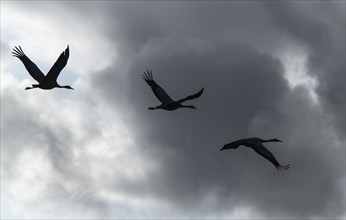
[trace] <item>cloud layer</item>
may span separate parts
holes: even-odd
[[[6,2],[1,9],[2,19],[7,24],[2,32],[1,61],[5,63],[1,75],[1,182],[1,202],[3,218],[221,218],[344,218],[345,198],[345,18],[344,2],[189,2],[174,2],[77,2],[69,3],[65,2],[22,4]],[[10,48],[20,44],[28,56],[40,64],[49,66],[66,44],[70,44],[71,58],[59,81],[73,81],[74,92],[60,90],[27,92],[22,89],[32,82],[19,60],[10,57]],[[178,99],[204,88],[206,92],[198,99],[190,101],[198,110],[182,109],[173,112],[159,111],[148,111],[146,107],[158,105],[158,101],[140,75],[147,69],[152,69],[155,80],[174,98]],[[218,152],[224,144],[240,138],[252,136],[283,139],[283,143],[267,144],[278,160],[293,167],[285,173],[279,173],[273,166],[250,149],[242,148],[232,151]],[[22,20],[33,15],[39,23],[25,23],[28,27],[18,32]],[[40,33],[40,41],[34,41],[29,34],[32,28]],[[310,95],[315,93],[317,101]],[[315,84],[307,83],[313,79]]]

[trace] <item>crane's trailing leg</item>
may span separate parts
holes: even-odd
[[[276,168],[280,171],[287,170],[290,168],[290,164],[284,166],[280,165]]]

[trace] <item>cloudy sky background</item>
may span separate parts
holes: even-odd
[[[1,1],[1,218],[187,218],[345,218],[345,1],[340,1],[226,1],[213,2],[171,1],[167,2],[57,1],[51,2]],[[47,91],[37,89],[25,91],[25,87],[35,82],[26,71],[19,59],[11,56],[13,46],[20,45],[28,57],[36,63],[43,72],[47,72],[68,43],[70,47],[70,58],[58,81],[61,85],[70,84],[75,90],[56,89]],[[155,80],[174,98],[180,98],[205,88],[204,94],[198,99],[190,101],[199,110],[181,109],[173,112],[163,111],[148,111],[146,107],[158,105],[158,101],[140,75],[147,69],[152,69]],[[255,136],[263,138],[279,138],[283,143],[266,144],[282,164],[290,163],[292,168],[285,172],[278,172],[275,167],[250,149],[240,148],[235,151],[218,151],[224,144],[241,138]]]

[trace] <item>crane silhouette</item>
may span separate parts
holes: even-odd
[[[142,75],[142,77],[148,84],[151,88],[156,97],[160,100],[161,104],[161,105],[154,107],[150,107],[148,108],[149,110],[162,109],[166,110],[171,111],[175,110],[179,108],[187,108],[196,109],[196,107],[192,105],[183,105],[182,103],[189,100],[195,99],[199,97],[200,97],[204,90],[204,88],[203,88],[198,92],[195,94],[191,95],[179,100],[175,101],[165,92],[165,90],[160,87],[154,80],[152,75],[152,71],[147,70],[147,72]]]
[[[263,143],[270,142],[283,142],[275,138],[274,139],[264,140],[259,138],[253,137],[255,138],[247,138],[238,140],[224,145],[220,150],[220,151],[228,149],[235,149],[242,145],[251,148],[269,161],[279,170],[286,170],[290,168],[289,164],[284,166],[279,163],[274,156],[263,144]]]
[[[44,89],[47,90],[55,88],[58,88],[73,89],[70,85],[60,86],[57,82],[57,78],[62,70],[66,65],[69,57],[69,46],[61,53],[59,57],[46,75],[44,75],[34,62],[31,61],[25,54],[20,46],[13,48],[12,55],[20,59],[29,73],[39,84],[32,84],[32,87],[26,87],[25,90],[36,88]]]

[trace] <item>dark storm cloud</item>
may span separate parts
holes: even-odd
[[[228,7],[218,3],[209,8],[200,3],[193,7],[189,4],[174,5],[161,3],[157,6],[136,7],[130,4],[120,11],[115,7],[110,9],[117,12],[114,20],[120,23],[109,34],[116,36],[122,52],[127,50],[128,57],[123,57],[127,70],[120,78],[119,71],[111,68],[101,74],[95,82],[107,90],[103,91],[115,108],[119,106],[120,97],[126,95],[130,110],[136,112],[134,122],[138,128],[137,135],[143,140],[141,148],[145,151],[151,151],[160,163],[161,172],[149,177],[147,182],[124,183],[123,190],[145,192],[170,201],[180,214],[203,216],[210,212],[216,213],[248,206],[267,217],[338,217],[343,215],[343,189],[339,183],[344,182],[344,151],[341,147],[344,139],[339,140],[331,131],[342,132],[344,124],[343,116],[336,110],[344,105],[344,100],[340,99],[343,90],[340,72],[345,63],[337,56],[333,62],[339,69],[334,75],[320,74],[320,86],[325,86],[326,95],[319,92],[329,114],[311,102],[304,87],[298,87],[291,91],[283,77],[283,66],[278,59],[257,49],[261,36],[269,36],[261,32],[268,30],[267,17],[262,14],[269,11],[271,20],[279,25],[269,28],[273,35],[265,40],[268,45],[282,36],[282,30],[288,31],[295,40],[301,40],[311,46],[310,59],[322,51],[341,56],[341,50],[329,47],[335,30],[329,28],[313,13],[308,17],[304,15],[304,10],[312,10],[308,7],[297,10],[299,4],[283,3],[256,3],[256,9],[242,6],[225,3]],[[190,101],[198,110],[179,110],[175,112],[147,111],[147,107],[158,103],[152,92],[139,75],[148,68],[153,70],[154,78],[172,97],[177,99],[205,87],[205,93],[198,99]],[[283,174],[277,172],[273,166],[250,150],[244,149],[220,153],[219,149],[225,143],[247,136],[284,139],[284,143],[269,145],[271,149],[281,163],[292,163],[292,169]],[[214,208],[199,207],[199,202],[209,196],[216,198],[216,204],[207,204]],[[225,38],[233,24],[237,28],[236,38]],[[329,121],[330,116],[339,118],[341,130]],[[249,11],[258,19],[255,24],[245,18]],[[325,85],[326,81],[338,82],[340,91],[334,91],[333,83]],[[327,96],[336,95],[339,99],[328,101]],[[249,41],[249,36],[259,36],[258,41]],[[317,68],[313,62],[309,62],[309,69]],[[338,41],[339,46],[344,48],[344,42]],[[251,32],[249,27],[255,27]],[[234,10],[241,8],[245,11]]]
[[[259,54],[254,49],[247,45],[237,45],[230,42],[223,45],[217,42],[213,48],[206,47],[207,42],[196,45],[189,39],[170,39],[164,43],[159,42],[150,48],[154,50],[155,54],[144,54],[145,59],[135,61],[133,70],[129,70],[132,83],[128,86],[133,88],[128,94],[129,99],[133,100],[131,107],[137,112],[137,118],[138,136],[150,142],[142,146],[143,150],[149,150],[156,151],[157,158],[163,170],[160,175],[149,179],[158,180],[148,184],[153,186],[152,192],[174,202],[179,201],[183,207],[190,207],[199,196],[203,197],[205,189],[212,190],[214,186],[233,183],[232,177],[228,168],[222,168],[228,166],[227,160],[219,161],[222,157],[218,150],[227,141],[247,135],[247,125],[250,119],[255,116],[258,111],[269,111],[275,115],[277,113],[273,104],[279,100],[288,89],[286,82],[282,79],[282,69],[278,61],[268,56]],[[181,110],[174,112],[152,112],[147,110],[147,105],[155,105],[157,101],[150,89],[140,77],[138,66],[143,66],[143,62],[149,66],[156,66],[153,77],[173,96],[179,96],[199,90],[203,85],[205,92],[199,99],[191,101],[199,109],[196,111]],[[252,88],[244,88],[243,84],[250,84]],[[130,189],[141,187],[136,184]],[[182,46],[174,48],[178,43]],[[108,82],[102,81],[103,86]],[[171,53],[166,53],[167,49]]]
[[[286,116],[280,112],[283,107],[291,108],[295,103],[290,100],[286,101],[289,91],[286,83],[282,77],[282,69],[278,61],[268,56],[259,54],[252,48],[244,46],[229,46],[229,50],[222,45],[205,53],[199,48],[198,52],[183,50],[179,53],[170,47],[171,55],[162,55],[167,50],[164,44],[162,49],[157,51],[156,55],[142,62],[150,66],[156,64],[157,68],[156,80],[164,87],[164,79],[169,79],[170,84],[165,86],[167,90],[183,95],[183,88],[191,92],[191,85],[197,86],[202,85],[206,88],[205,93],[200,99],[192,101],[199,108],[196,112],[184,110],[173,112],[151,112],[146,110],[147,105],[157,102],[150,90],[137,74],[141,70],[133,71],[133,82],[130,94],[139,117],[138,126],[143,139],[150,139],[150,144],[141,146],[145,150],[151,149],[157,152],[157,160],[161,161],[162,171],[159,176],[149,178],[156,181],[147,184],[152,186],[151,193],[156,193],[182,208],[181,212],[188,213],[196,208],[194,204],[208,192],[214,189],[220,189],[220,193],[216,196],[220,206],[225,202],[225,208],[240,206],[244,203],[263,210],[269,207],[278,211],[274,216],[303,216],[316,214],[321,209],[313,209],[318,206],[323,207],[328,199],[333,200],[336,191],[333,183],[328,182],[329,177],[332,164],[327,163],[323,164],[313,157],[319,158],[332,157],[324,154],[316,154],[312,149],[316,143],[299,143],[301,137],[292,137],[293,128],[284,128],[290,124],[296,128],[301,126],[306,135],[316,137],[308,132],[314,129],[311,125],[299,125],[306,118],[299,116],[307,111],[311,113],[309,106],[294,112],[298,115]],[[267,137],[278,137],[293,145],[283,144],[271,148],[281,163],[291,162],[293,169],[302,169],[305,162],[306,157],[301,157],[302,152],[298,149],[290,152],[290,148],[300,148],[303,144],[308,150],[303,151],[303,155],[309,155],[309,161],[313,161],[306,170],[314,170],[319,166],[319,171],[311,176],[304,173],[298,176],[289,173],[273,182],[272,178],[277,178],[275,168],[253,152],[240,149],[241,152],[226,152],[222,155],[218,150],[224,143],[242,137],[256,135]],[[320,187],[319,172],[324,172],[329,174],[323,177],[326,193],[323,201],[315,201],[316,205],[309,209],[304,206],[306,200],[301,195],[313,196],[316,189]],[[265,132],[258,130],[249,133],[249,124],[261,111],[271,115],[266,118],[270,123]],[[296,180],[303,177],[309,184],[311,179],[317,179],[310,188],[308,184],[298,192]],[[302,94],[296,93],[299,105],[307,103],[306,91],[302,90]],[[285,202],[280,199],[285,198],[287,194],[296,194]],[[267,181],[259,182],[261,175],[267,175]],[[129,191],[142,188],[135,183]],[[186,64],[184,53],[189,57],[190,64]],[[321,151],[327,142],[317,147]],[[174,88],[174,84],[179,85],[180,91]],[[182,49],[187,47],[189,43],[183,43]],[[219,61],[229,58],[223,65]],[[220,54],[221,48],[225,49],[225,54]],[[277,199],[273,202],[274,195],[280,195]],[[319,116],[315,116],[308,120],[316,120]],[[254,167],[262,170],[254,172]],[[326,216],[334,216],[333,211]],[[231,61],[236,56],[236,62]],[[341,156],[337,161],[343,161]],[[289,191],[283,194],[281,190]],[[289,142],[295,138],[299,140]],[[241,157],[232,156],[233,153]],[[255,191],[249,190],[257,187]],[[262,188],[258,193],[257,188]],[[335,160],[331,158],[326,161]],[[270,190],[271,194],[266,193]]]

